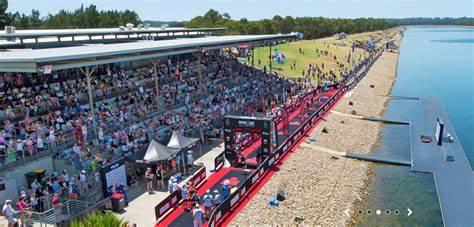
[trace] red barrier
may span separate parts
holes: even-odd
[[[182,198],[181,197],[181,190],[176,190],[178,191],[173,192],[156,206],[155,207],[155,216],[157,221],[160,217],[162,217],[170,210],[178,206],[178,205]]]
[[[338,88],[338,92],[333,96],[324,102],[318,111],[314,112],[311,117],[304,122],[283,144],[281,144],[279,148],[259,166],[255,172],[249,176],[241,186],[230,196],[223,201],[218,207],[214,209],[210,217],[208,224],[211,227],[218,226],[221,218],[225,217],[228,212],[241,200],[254,185],[254,183],[260,179],[268,171],[275,161],[277,161],[284,153],[288,151],[291,146],[308,130],[310,124],[312,124],[326,114],[331,107],[345,92],[357,84],[366,74],[368,70],[381,54],[379,53],[374,57],[366,60],[370,62],[366,66],[361,74],[357,76],[354,82],[342,88]]]
[[[189,180],[192,182],[193,182],[194,187],[198,187],[200,184],[206,180],[206,169],[207,168],[203,167]]]
[[[156,220],[158,220],[163,217],[171,210],[177,207],[181,201],[182,200],[181,195],[181,190],[177,190],[172,193],[157,205],[155,207],[155,216]],[[194,187],[198,187],[201,184],[206,180],[206,168],[202,167],[197,173],[193,175],[189,181],[193,182]]]

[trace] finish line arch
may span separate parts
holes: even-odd
[[[236,116],[228,115],[223,118],[224,126],[224,143],[225,147],[224,151],[225,157],[231,164],[235,164],[238,156],[242,151],[242,150],[237,141],[236,133],[251,133],[256,134],[257,138],[259,137],[261,141],[261,145],[257,152],[257,161],[262,160],[271,155],[273,151],[277,146],[277,130],[273,119],[269,118],[262,118],[243,116]]]

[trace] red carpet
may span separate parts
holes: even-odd
[[[318,125],[322,118],[320,120],[316,121],[305,133],[298,141],[293,144],[292,148],[281,157],[280,161],[276,163],[274,167],[256,184],[254,186],[249,192],[246,197],[241,200],[233,209],[233,212],[230,212],[225,216],[221,219],[220,226],[227,226],[246,205],[256,194],[271,178],[276,172],[282,166],[284,161],[293,153],[294,153],[296,149],[304,140],[307,136],[308,133],[312,131],[314,127]],[[330,111],[335,106],[341,101],[342,94],[339,99],[329,109],[323,117],[325,117]],[[331,95],[335,94],[335,92],[331,92]]]
[[[243,198],[241,202],[235,207],[233,212],[223,217],[222,225],[225,226],[243,209],[248,202],[273,175],[282,164],[283,161],[292,153],[293,153],[306,136],[307,133],[312,130],[315,125],[320,121],[318,121],[305,132],[305,136],[302,136],[297,142],[293,144],[292,148],[282,156],[279,162],[266,174],[263,177],[250,191],[247,197]],[[232,171],[234,172],[238,171],[243,172],[242,169],[232,167],[230,168],[222,168],[218,171],[208,177],[207,181],[198,188],[198,194],[202,196],[206,190],[211,189],[224,180],[223,178]],[[192,223],[189,223],[189,217],[183,220],[184,209],[181,204],[179,207],[171,212],[158,224],[155,226],[176,226],[187,225],[192,226]],[[261,140],[257,139],[253,144],[246,148],[243,152],[244,156],[249,158],[249,161],[256,161],[253,154],[261,144]],[[301,110],[299,107],[289,115],[290,122],[294,124],[291,120],[298,116]],[[232,177],[228,179],[234,184],[238,184],[240,180]],[[333,95],[337,90],[324,93],[326,95]],[[282,124],[281,121],[278,125],[279,130]],[[179,218],[183,222],[176,222]],[[203,225],[207,226],[207,222]]]

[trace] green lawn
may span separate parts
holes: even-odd
[[[280,64],[273,62],[272,65],[273,71],[275,71],[290,78],[296,78],[301,77],[302,71],[308,67],[310,63],[321,65],[321,63],[325,63],[325,72],[335,68],[339,73],[336,62],[333,58],[334,54],[340,62],[345,64],[349,69],[349,65],[347,62],[348,55],[350,54],[352,41],[357,40],[368,40],[374,37],[383,35],[381,30],[376,32],[362,33],[359,34],[349,35],[341,41],[334,37],[312,40],[305,40],[293,42],[272,47],[272,54],[275,54],[274,50],[277,48],[286,56],[286,63]],[[255,66],[262,68],[266,65],[268,71],[269,67],[269,46],[257,48],[255,50]],[[357,62],[362,59],[365,53],[360,49],[356,48],[353,60]],[[332,55],[325,56],[316,54],[316,49],[321,50],[328,50]],[[296,69],[292,70],[290,66],[296,63]],[[303,50],[304,54],[299,54],[299,47]],[[261,65],[258,65],[259,59],[260,61]]]

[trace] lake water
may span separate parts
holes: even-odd
[[[421,27],[417,26],[407,28],[401,46],[397,77],[392,95],[397,96],[439,96],[448,114],[472,167],[474,166],[474,80],[474,29],[470,28],[444,26],[440,27],[431,26]],[[362,226],[443,226],[442,218],[432,174],[428,173],[413,172],[407,167],[383,165],[377,165],[374,169],[374,179],[367,190],[367,199],[359,205],[362,215],[356,214],[357,225]],[[410,159],[409,128],[405,126],[385,126],[380,146],[373,152],[374,156],[388,157],[406,159]],[[394,119],[411,119],[420,117],[420,111],[415,101],[399,100],[391,100],[384,117]],[[407,216],[408,208],[414,212],[411,216]],[[377,210],[382,211],[380,215],[375,214]],[[398,215],[393,214],[395,210],[400,211]],[[373,211],[369,216],[368,210]],[[384,214],[388,210],[390,214]]]

